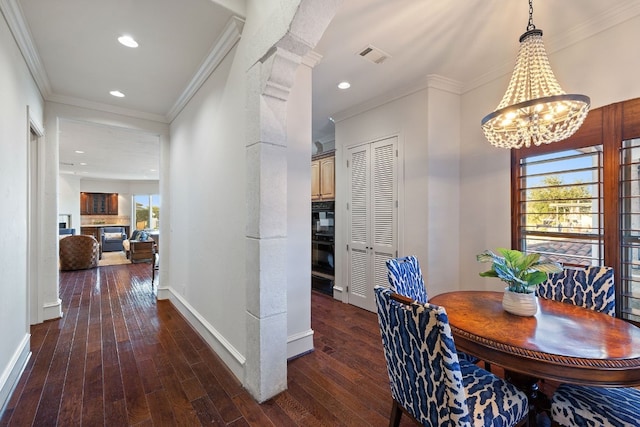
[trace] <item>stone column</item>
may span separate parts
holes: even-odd
[[[287,154],[286,104],[301,58],[315,46],[331,20],[342,0],[300,0],[287,32],[257,61],[247,70],[246,165],[247,222],[246,241],[247,258],[246,291],[247,343],[244,385],[258,402],[262,402],[287,389],[287,276],[286,272],[287,250]]]
[[[248,71],[247,103],[250,127],[247,134],[246,156],[247,192],[247,207],[248,211],[246,239],[247,251],[247,343],[245,385],[255,399],[261,402],[286,389],[287,338],[286,275],[287,189],[286,120],[286,101],[294,80],[296,70],[301,60],[299,56],[277,47]]]

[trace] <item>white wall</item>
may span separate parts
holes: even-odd
[[[244,89],[244,71],[241,66],[236,47],[228,55],[172,123],[170,152],[171,164],[168,186],[172,198],[170,231],[173,246],[178,249],[169,260],[171,273],[163,286],[169,289],[172,300],[184,314],[193,313],[192,323],[238,377],[242,379],[246,338],[245,309],[245,233],[246,211],[245,192]]]
[[[346,149],[352,145],[379,140],[394,135],[398,135],[399,163],[398,174],[399,190],[398,194],[399,256],[416,255],[420,263],[430,296],[457,288],[457,257],[450,255],[458,252],[458,220],[459,198],[458,193],[459,177],[458,166],[460,138],[459,134],[460,112],[460,101],[455,87],[448,87],[448,83],[438,83],[442,79],[432,76],[423,88],[366,111],[340,119],[336,122],[336,206],[345,206],[349,182],[346,173]],[[344,248],[347,242],[347,210],[336,208],[336,248]],[[347,254],[343,251],[344,256],[336,256],[336,278],[338,287],[343,289],[347,286],[348,274]]]
[[[30,117],[41,130],[43,126],[43,101],[9,30],[3,16],[0,21],[0,156],[2,163],[0,170],[0,192],[2,203],[0,210],[0,224],[2,224],[2,237],[0,243],[0,407],[4,406],[6,399],[23,367],[30,350],[29,346],[27,249],[28,234],[27,221],[27,194],[29,123],[27,108],[29,108]]]
[[[509,75],[464,94],[462,100],[462,138],[460,168],[461,172],[460,247],[460,282],[463,289],[481,289],[502,290],[501,281],[479,278],[478,273],[484,270],[483,266],[475,261],[475,255],[485,249],[511,246],[510,233],[511,218],[510,197],[510,156],[508,150],[494,148],[485,140],[480,127],[480,119],[495,109],[506,90],[510,76]],[[636,17],[557,52],[548,52],[551,66],[562,88],[568,93],[582,93],[591,97],[592,109],[631,98],[640,97],[640,85],[637,80],[640,63],[636,41],[640,39],[640,17]]]
[[[80,193],[81,191],[80,178],[77,176],[66,174],[59,174],[58,209],[59,214],[67,214],[71,215],[71,223],[68,228],[75,228],[78,235],[80,232],[81,219],[80,212]]]

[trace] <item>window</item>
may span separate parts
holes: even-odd
[[[574,136],[562,142],[512,151],[512,244],[514,248],[530,252],[536,252],[566,265],[584,266],[591,265],[609,265],[615,270],[617,316],[635,322],[640,322],[640,98],[592,110],[581,128]]]
[[[620,260],[621,265],[620,282],[621,286],[620,293],[622,301],[621,308],[623,317],[640,322],[640,138],[623,141],[620,158],[620,210],[620,245],[621,249]]]
[[[522,249],[528,252],[537,252],[549,259],[568,265],[588,266],[601,264],[603,260],[602,197],[602,146],[598,146],[575,150],[568,150],[537,156],[522,158],[520,162],[521,211],[523,216],[521,223]]]
[[[160,213],[160,195],[136,195],[133,197],[135,210],[135,229],[152,229],[156,230],[159,229]]]

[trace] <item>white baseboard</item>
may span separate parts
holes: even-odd
[[[333,291],[333,295],[334,299],[338,299],[342,301],[343,299],[343,293],[344,291],[342,287],[336,286],[334,284]]]
[[[176,308],[222,360],[243,385],[244,384],[245,362],[245,357],[238,351],[202,316],[179,294],[171,288],[158,289],[158,299],[169,299]]]
[[[313,338],[314,332],[311,328],[309,330],[293,335],[289,336],[287,340],[287,359],[291,359],[302,355],[310,352],[314,350]]]
[[[63,316],[62,307],[62,300],[58,298],[56,302],[50,303],[43,303],[43,321],[60,318]]]
[[[30,348],[30,334],[25,334],[24,338],[16,350],[8,365],[7,365],[0,378],[0,418],[4,412],[5,407],[18,382],[21,375],[24,370],[31,355]]]

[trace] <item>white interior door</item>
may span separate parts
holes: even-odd
[[[372,215],[370,245],[373,257],[372,282],[374,286],[379,285],[388,286],[386,260],[397,256],[397,199],[397,138],[395,137],[373,143],[371,149],[372,170],[371,217]],[[375,309],[372,286],[371,290],[372,310]]]
[[[348,197],[348,233],[349,237],[348,250],[349,282],[347,291],[349,303],[371,311],[375,311],[375,303],[373,295],[374,285],[387,285],[386,260],[396,255],[397,251],[397,137],[390,138],[348,149],[348,169],[350,181]]]
[[[369,165],[370,149],[369,145],[364,145],[349,150],[348,165],[350,179],[348,208],[349,228],[349,241],[348,245],[349,267],[348,301],[357,306],[368,309],[372,296],[369,295],[368,287],[369,275],[369,239],[370,217],[369,211],[370,173]]]

